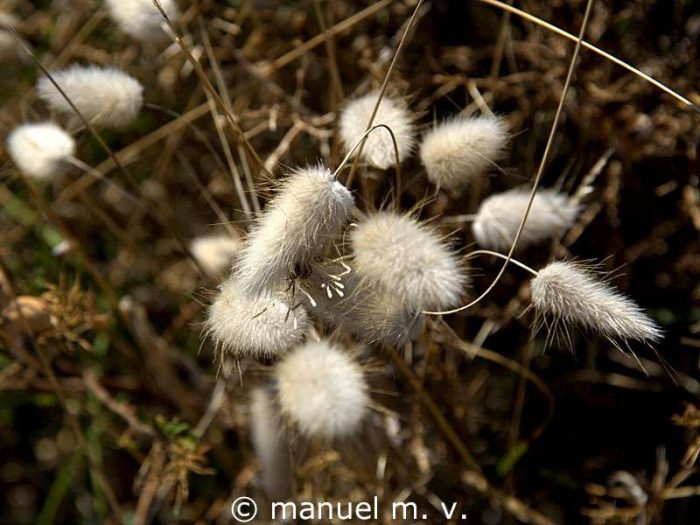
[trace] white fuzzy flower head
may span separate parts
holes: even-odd
[[[235,256],[241,248],[241,242],[238,238],[226,233],[213,234],[201,236],[192,240],[189,247],[193,256],[202,268],[211,276],[221,276],[226,270],[231,268]]]
[[[382,124],[388,126],[392,131],[396,139],[400,162],[404,161],[410,154],[415,142],[414,135],[414,127],[410,113],[400,101],[386,95],[382,98],[372,126]],[[346,152],[350,151],[358,142],[366,131],[380,92],[373,92],[349,103],[343,110],[340,116],[340,136]],[[390,134],[385,128],[378,128],[369,135],[362,149],[362,159],[378,169],[386,169],[396,164],[396,156],[393,142]]]
[[[137,116],[143,104],[143,87],[137,80],[119,69],[108,67],[74,65],[59,71],[52,72],[52,77],[86,119],[96,127],[105,128],[120,128],[130,124]],[[80,121],[68,102],[48,78],[44,77],[38,81],[37,87],[38,95],[52,110],[71,116],[76,123]]]
[[[504,155],[508,141],[508,129],[503,119],[491,116],[480,116],[476,117],[457,117],[439,123],[423,137],[420,147],[420,156],[430,181],[439,187],[451,190],[460,190],[495,166]]]
[[[451,307],[459,303],[467,281],[467,277],[457,255],[436,231],[408,216],[392,212],[380,212],[371,216],[351,230],[350,237],[356,272],[363,279],[382,288],[384,292],[394,296],[410,310],[442,309]]]
[[[485,248],[501,251],[509,250],[528,205],[530,194],[529,190],[517,188],[489,197],[483,201],[472,224],[472,231],[478,243]],[[573,225],[580,211],[580,206],[572,202],[568,196],[547,188],[537,192],[517,246],[522,249],[545,240],[561,237]]]
[[[357,430],[366,412],[369,403],[368,388],[361,367],[342,348],[327,341],[309,342],[293,350],[277,365],[276,372],[278,387],[278,400],[281,411],[305,436],[326,439],[349,436]]]
[[[167,36],[160,24],[165,21],[152,0],[106,0],[110,15],[119,27],[123,31],[139,41],[155,43],[165,40]],[[174,23],[178,15],[177,5],[171,0],[160,0],[160,4],[170,20]]]
[[[210,306],[206,323],[206,334],[213,339],[219,350],[238,358],[250,356],[263,359],[278,357],[303,340],[308,327],[308,319],[305,311],[300,307],[295,308],[280,297],[269,295],[263,297],[251,298],[242,293],[234,279],[230,279],[221,284],[218,295]]]
[[[288,278],[307,271],[314,257],[321,253],[330,240],[339,232],[348,219],[354,204],[353,196],[327,169],[320,167],[307,167],[296,172],[284,182],[277,195],[267,206],[248,235],[242,253],[237,262],[236,271],[241,289],[247,294],[254,295],[279,287]]]
[[[315,315],[330,325],[343,329],[368,344],[379,342],[397,346],[417,337],[423,324],[423,317],[420,312],[409,309],[406,304],[394,295],[363,279],[346,263],[327,263],[322,265],[316,265],[311,274],[302,284],[310,295],[304,300],[310,314]]]
[[[8,152],[17,166],[28,176],[38,179],[46,179],[61,175],[65,170],[68,159],[74,155],[76,147],[74,139],[58,126],[49,122],[20,125],[11,132],[7,140]]]
[[[632,301],[613,289],[610,285],[595,278],[593,274],[581,266],[571,262],[553,262],[543,268],[531,282],[532,304],[538,316],[538,321],[554,333],[559,328],[565,328],[569,325],[577,325],[602,335],[615,344],[637,341],[651,344],[661,339],[662,333],[659,327]]]

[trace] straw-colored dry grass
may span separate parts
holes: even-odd
[[[269,376],[269,364],[244,362],[240,371],[216,364],[211,342],[201,343],[202,321],[218,281],[189,257],[190,240],[215,231],[241,237],[288,169],[322,160],[333,170],[343,158],[336,119],[346,100],[381,87],[416,0],[247,0],[178,2],[184,11],[175,27],[185,46],[140,46],[116,29],[98,0],[5,1],[0,5],[20,17],[17,30],[49,72],[75,62],[122,67],[144,84],[146,105],[135,123],[120,131],[75,130],[79,158],[97,171],[90,174],[73,167],[63,179],[40,185],[23,179],[0,145],[0,504],[3,523],[230,523],[230,500],[243,495],[265,502],[249,434],[249,391]],[[692,469],[700,452],[700,308],[700,196],[697,155],[698,113],[583,45],[543,174],[542,185],[570,191],[592,185],[576,225],[559,241],[519,252],[518,259],[537,269],[553,258],[598,259],[615,275],[613,282],[662,325],[666,338],[654,349],[634,347],[638,360],[622,353],[604,338],[572,333],[572,347],[543,349],[547,333],[531,337],[528,276],[510,265],[489,296],[462,314],[429,318],[417,342],[402,348],[368,348],[372,409],[359,436],[333,445],[293,440],[295,494],[298,499],[381,499],[386,510],[394,500],[414,500],[432,523],[444,523],[439,504],[457,502],[470,523],[692,524],[698,521],[700,482]],[[566,38],[478,0],[434,0],[423,5],[397,59],[388,84],[391,93],[406,96],[423,130],[434,120],[460,112],[502,115],[513,134],[510,152],[489,176],[458,197],[429,185],[416,156],[401,167],[399,205],[449,233],[464,253],[474,248],[469,219],[485,196],[530,182],[539,166],[575,45]],[[700,10],[691,2],[595,1],[585,39],[700,103],[698,57]],[[33,85],[44,74],[24,51],[18,59],[0,63],[0,134],[3,138],[18,124],[50,117]],[[396,176],[357,165],[341,173],[363,211],[395,205]],[[575,35],[580,30],[585,0],[521,1],[512,4]],[[470,260],[471,299],[489,286],[503,262],[489,257]]]

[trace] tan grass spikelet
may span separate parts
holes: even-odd
[[[60,127],[50,122],[24,124],[16,127],[7,138],[7,149],[15,164],[28,176],[38,180],[45,180],[63,174],[75,152],[76,148],[75,140]]]
[[[98,128],[121,128],[127,126],[139,115],[143,102],[143,88],[139,81],[120,69],[93,65],[74,65],[51,73],[52,78],[85,118]],[[48,77],[42,77],[37,84],[38,95],[52,110],[70,116],[75,123],[80,121],[71,106]]]

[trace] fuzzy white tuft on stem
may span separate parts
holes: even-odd
[[[614,343],[633,341],[653,343],[661,339],[662,332],[658,325],[645,314],[638,305],[612,288],[609,284],[596,279],[592,273],[581,265],[570,262],[553,262],[543,268],[531,282],[532,296],[532,303],[541,323],[553,332],[570,324],[578,325],[602,335]]]
[[[30,124],[24,124],[17,127],[8,135],[7,144],[8,152],[17,166],[28,176],[37,179],[43,180],[61,175],[69,164],[70,158],[74,155],[76,147],[74,139],[60,127],[49,122]]]
[[[329,439],[349,436],[358,429],[367,410],[369,402],[368,387],[361,367],[341,347],[326,340],[308,343],[293,350],[276,366],[276,375],[278,387],[278,400],[281,411],[305,436]]]
[[[430,181],[439,187],[451,190],[460,190],[476,179],[482,176],[502,158],[505,152],[509,136],[506,123],[502,118],[490,116],[466,117],[459,116],[439,123],[424,135],[420,147],[420,157]]]
[[[405,160],[410,154],[415,143],[414,132],[414,127],[410,113],[399,100],[384,95],[379,105],[373,124],[386,126],[391,129],[395,137],[400,161]],[[372,114],[376,105],[379,93],[373,92],[349,103],[343,110],[340,116],[339,132],[346,152],[349,152],[366,132]],[[391,134],[385,129],[379,128],[369,135],[360,149],[362,153],[362,159],[378,169],[386,169],[395,164],[395,148]]]
[[[137,116],[143,104],[143,87],[137,80],[121,70],[111,67],[72,65],[62,70],[51,73],[52,78],[85,118],[98,128],[122,128],[131,123]],[[74,121],[79,122],[73,108],[48,77],[42,77],[37,84],[38,96],[53,110],[73,117]]]
[[[530,192],[526,189],[516,188],[487,198],[481,205],[472,224],[472,231],[479,245],[495,250],[508,250],[512,244],[530,199]],[[528,217],[519,239],[518,248],[524,248],[545,240],[560,237],[573,225],[579,213],[581,206],[575,203],[566,195],[550,189],[540,189],[535,195]]]

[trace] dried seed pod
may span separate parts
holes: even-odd
[[[277,195],[268,205],[249,233],[235,269],[240,288],[244,293],[254,296],[269,290],[281,287],[288,278],[307,273],[313,260],[322,252],[332,238],[338,234],[348,219],[354,204],[353,196],[327,169],[320,167],[307,167],[296,172],[284,182]]]
[[[98,128],[119,128],[129,125],[137,116],[143,104],[143,87],[138,81],[123,71],[112,67],[72,65],[62,70],[50,73],[54,80],[84,117]],[[75,122],[79,122],[73,109],[49,78],[43,77],[37,83],[38,96],[53,110],[71,116]]]
[[[499,251],[509,250],[514,239],[530,198],[530,191],[517,188],[487,198],[481,205],[472,226],[472,231],[478,243],[483,247]],[[553,190],[542,189],[536,193],[530,212],[518,242],[518,247],[523,248],[548,239],[559,238],[573,225],[580,211],[580,205],[571,201],[568,196]]]
[[[459,116],[439,123],[424,135],[420,147],[420,156],[430,181],[439,187],[451,190],[460,190],[495,166],[505,153],[509,137],[506,123],[502,118],[490,116],[464,117]]]
[[[415,141],[414,136],[415,132],[411,114],[399,100],[385,95],[380,103],[372,125],[385,125],[391,129],[396,140],[400,162],[404,161],[411,154]],[[346,152],[350,151],[358,142],[366,131],[380,92],[373,92],[349,103],[341,112],[339,132]],[[390,134],[386,129],[378,128],[369,135],[362,148],[362,159],[378,169],[386,169],[396,164],[396,157],[394,145]]]
[[[278,387],[278,400],[281,411],[305,436],[329,439],[349,436],[358,429],[369,405],[368,387],[361,366],[352,359],[339,345],[324,340],[315,342],[308,342],[289,353],[277,366],[275,371]]]
[[[651,343],[659,341],[662,336],[662,332],[656,323],[647,316],[638,305],[612,288],[608,283],[597,280],[593,274],[582,266],[571,262],[552,262],[541,270],[531,282],[532,296],[532,304],[541,322],[552,332],[569,325],[577,325],[602,335],[614,343],[633,341]]]

